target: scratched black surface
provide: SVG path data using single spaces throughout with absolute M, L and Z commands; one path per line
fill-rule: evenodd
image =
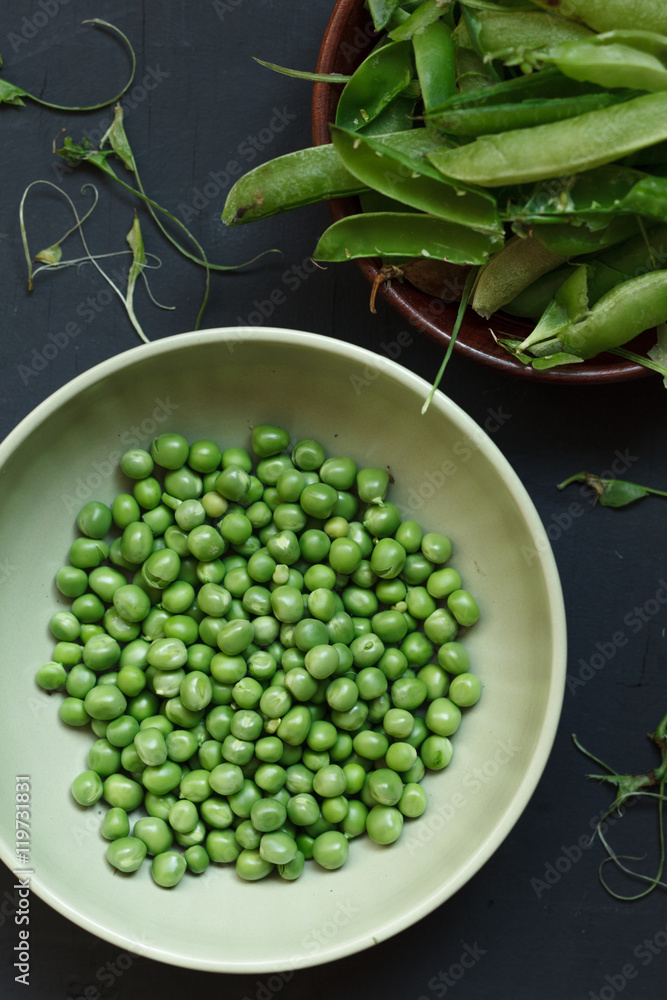
M 642 769 L 653 761 L 645 737 L 667 709 L 665 641 L 665 500 L 647 500 L 622 512 L 595 508 L 578 489 L 559 494 L 554 485 L 578 469 L 604 470 L 667 489 L 667 394 L 658 375 L 627 385 L 578 389 L 521 382 L 454 357 L 445 382 L 448 394 L 493 434 L 496 443 L 518 472 L 548 529 L 562 579 L 569 624 L 569 682 L 558 735 L 545 773 L 524 815 L 492 859 L 455 897 L 413 927 L 368 952 L 279 978 L 202 974 L 131 956 L 80 929 L 33 897 L 30 910 L 31 986 L 16 983 L 13 878 L 3 867 L 0 888 L 1 992 L 7 1000 L 30 995 L 33 1000 L 64 1000 L 81 997 L 128 1000 L 165 993 L 232 998 L 373 997 L 422 1000 L 436 997 L 561 1000 L 664 996 L 667 919 L 664 890 L 632 905 L 612 900 L 597 884 L 598 847 L 580 848 L 610 797 L 584 778 L 589 766 L 571 745 L 572 732 L 621 769 Z M 272 246 L 283 250 L 247 268 L 219 275 L 213 281 L 205 327 L 263 322 L 322 333 L 390 355 L 401 342 L 400 363 L 429 379 L 440 361 L 441 349 L 406 326 L 384 303 L 370 316 L 367 285 L 353 266 L 314 270 L 308 258 L 328 217 L 324 205 L 225 232 L 218 218 L 234 172 L 310 143 L 310 84 L 273 74 L 252 61 L 252 56 L 312 70 L 333 0 L 294 4 L 274 0 L 154 1 L 0 0 L 0 44 L 4 77 L 52 101 L 87 104 L 105 98 L 128 67 L 121 45 L 80 22 L 94 16 L 113 22 L 133 40 L 138 60 L 135 83 L 125 101 L 127 127 L 147 190 L 190 226 L 212 259 L 235 264 Z M 121 308 L 91 266 L 38 276 L 34 293 L 28 295 L 18 220 L 20 196 L 32 180 L 47 179 L 60 186 L 82 210 L 90 202 L 81 185 L 96 179 L 101 200 L 86 229 L 93 253 L 121 250 L 132 216 L 133 200 L 84 167 L 64 172 L 51 152 L 54 139 L 63 133 L 96 141 L 109 122 L 109 110 L 78 115 L 28 106 L 0 108 L 0 434 L 4 436 L 44 398 L 81 372 L 138 342 Z M 169 251 L 155 229 L 144 225 L 148 249 L 160 254 L 164 264 L 151 281 L 156 299 L 177 308 L 160 312 L 138 291 L 137 311 L 150 340 L 192 329 L 203 287 L 202 271 Z M 70 222 L 65 203 L 43 185 L 27 203 L 31 247 L 48 246 Z M 648 842 L 655 831 L 649 820 L 636 830 Z M 2 796 L 8 809 L 10 775 L 4 775 Z

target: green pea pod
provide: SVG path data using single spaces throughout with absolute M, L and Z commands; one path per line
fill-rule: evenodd
M 383 212 L 349 216 L 335 223 L 327 229 L 320 239 L 313 255 L 314 259 L 335 262 L 365 257 L 416 257 L 433 258 L 459 264 L 482 264 L 502 245 L 502 237 L 492 233 L 483 233 L 454 224 L 448 224 L 434 216 L 418 213 Z
M 441 111 L 461 108 L 516 103 L 526 100 L 534 100 L 542 98 L 562 98 L 600 90 L 593 85 L 582 83 L 566 76 L 554 67 L 548 67 L 535 72 L 513 77 L 472 90 L 458 91 L 440 104 L 432 108 L 428 116 L 430 119 Z
M 329 198 L 351 195 L 363 191 L 365 187 L 343 167 L 332 145 L 324 145 L 285 154 L 255 168 L 238 179 L 228 193 L 222 215 L 224 225 L 232 225 L 254 221 L 282 212 Z
M 386 44 L 372 52 L 360 65 L 346 84 L 340 96 L 336 112 L 336 124 L 355 131 L 371 121 L 399 94 L 408 86 L 413 76 L 412 53 L 412 44 L 408 41 L 399 41 Z
M 452 96 L 456 90 L 456 71 L 454 46 L 451 29 L 442 19 L 428 25 L 422 32 L 412 35 L 412 39 L 417 75 L 419 80 L 424 108 L 426 113 Z
M 481 137 L 456 149 L 446 149 L 429 154 L 430 161 L 446 176 L 471 183 L 489 187 L 523 183 L 575 173 L 611 162 L 640 148 L 667 139 L 667 94 L 663 92 L 641 96 L 610 107 L 588 112 L 567 120 Z
M 522 191 L 510 192 L 508 215 L 528 222 L 554 219 L 569 219 L 581 215 L 591 215 L 596 212 L 607 215 L 616 211 L 637 183 L 647 175 L 636 169 L 615 165 L 606 165 L 574 175 L 552 178 L 531 188 L 525 202 Z
M 455 135 L 480 135 L 533 126 L 562 120 L 612 105 L 628 99 L 631 94 L 598 92 L 561 98 L 529 100 L 516 103 L 452 109 L 429 114 L 429 119 L 446 132 Z
M 534 282 L 536 278 L 554 269 L 564 261 L 564 257 L 550 253 L 536 238 L 530 236 L 525 238 L 514 237 L 508 240 L 500 251 L 478 272 L 473 290 L 471 303 L 474 310 L 487 318 L 513 299 L 519 292 Z
M 574 270 L 574 266 L 568 264 L 540 276 L 508 302 L 503 305 L 503 311 L 513 316 L 536 322 L 541 318 L 558 289 Z
M 374 118 L 366 125 L 359 129 L 359 133 L 365 135 L 383 135 L 412 130 L 414 123 L 415 98 L 402 93 L 395 98 Z
M 667 34 L 667 8 L 662 0 L 585 0 L 531 0 L 537 5 L 546 9 L 550 12 L 578 22 L 582 22 L 597 32 L 604 32 L 620 28 L 643 29 Z
M 375 29 L 379 32 L 386 27 L 395 11 L 399 6 L 400 0 L 367 0 L 367 6 L 372 18 Z
M 564 257 L 574 257 L 597 252 L 606 248 L 623 242 L 640 231 L 640 224 L 635 215 L 608 216 L 606 225 L 602 228 L 590 228 L 580 223 L 533 223 L 530 230 L 549 251 Z
M 617 285 L 599 299 L 592 309 L 579 320 L 558 331 L 557 336 L 560 348 L 585 360 L 596 356 L 605 351 L 620 347 L 641 333 L 667 320 L 667 271 L 660 270 L 629 279 Z
M 584 25 L 553 14 L 541 11 L 507 10 L 469 10 L 465 11 L 467 16 L 466 22 L 470 33 L 471 22 L 475 27 L 475 35 L 483 56 L 492 59 L 508 50 L 530 50 L 578 38 L 592 36 L 591 30 Z
M 667 90 L 667 38 L 648 31 L 613 31 L 587 39 L 562 43 L 539 55 L 541 60 L 555 65 L 566 75 L 580 81 L 592 82 L 601 86 L 613 88 L 623 87 L 651 91 Z
M 389 32 L 389 37 L 394 41 L 411 40 L 416 33 L 423 32 L 429 25 L 438 21 L 443 12 L 441 0 L 424 0 L 402 23 Z
M 343 165 L 364 185 L 414 208 L 464 226 L 501 235 L 503 231 L 494 199 L 483 193 L 462 186 L 443 183 L 442 176 L 424 159 L 417 161 L 371 139 L 363 138 L 358 134 L 332 127 L 331 132 L 334 147 Z

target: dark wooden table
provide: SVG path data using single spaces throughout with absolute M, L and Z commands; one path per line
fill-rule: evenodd
M 664 995 L 667 918 L 664 889 L 632 905 L 612 899 L 597 882 L 602 849 L 588 838 L 610 800 L 608 792 L 585 777 L 593 769 L 572 745 L 572 734 L 621 771 L 642 771 L 657 761 L 646 738 L 667 709 L 665 501 L 651 498 L 621 512 L 596 507 L 581 489 L 557 492 L 556 483 L 583 468 L 667 488 L 667 391 L 658 375 L 628 384 L 580 389 L 524 382 L 453 357 L 443 389 L 489 433 L 520 475 L 547 528 L 560 570 L 569 620 L 569 664 L 561 724 L 548 766 L 527 809 L 497 853 L 460 893 L 415 926 L 370 950 L 337 962 L 276 977 L 216 975 L 179 969 L 127 954 L 76 926 L 34 897 L 30 911 L 31 973 L 29 991 L 15 980 L 15 899 L 11 872 L 1 869 L 2 997 L 41 1000 L 136 998 L 159 995 L 246 998 L 379 998 L 429 1000 L 446 996 L 506 1000 L 610 1000 L 617 995 L 654 1000 Z M 127 129 L 146 190 L 192 229 L 211 259 L 233 265 L 274 246 L 283 252 L 213 278 L 204 327 L 267 324 L 312 331 L 364 346 L 430 379 L 440 363 L 442 348 L 408 327 L 380 301 L 377 316 L 368 312 L 369 287 L 353 264 L 316 269 L 309 258 L 329 216 L 320 205 L 245 227 L 225 231 L 219 216 L 234 175 L 279 154 L 310 145 L 310 85 L 258 67 L 252 57 L 312 70 L 333 0 L 294 4 L 270 0 L 91 2 L 5 0 L 0 6 L 1 76 L 48 100 L 72 104 L 101 102 L 123 78 L 128 65 L 121 44 L 81 21 L 98 16 L 121 27 L 137 49 L 137 77 L 124 102 Z M 85 165 L 66 171 L 51 150 L 65 135 L 97 142 L 111 120 L 108 108 L 79 115 L 28 105 L 0 108 L 0 435 L 4 436 L 42 400 L 79 373 L 139 342 L 117 298 L 90 264 L 38 276 L 29 295 L 19 227 L 19 202 L 29 182 L 48 179 L 69 195 L 81 213 L 91 202 L 85 184 L 96 183 L 100 202 L 85 228 L 92 253 L 120 252 L 133 218 L 135 200 Z M 146 248 L 163 262 L 150 278 L 154 296 L 175 310 L 159 311 L 137 287 L 136 311 L 150 340 L 193 329 L 203 289 L 203 272 L 174 253 L 142 212 Z M 64 198 L 42 184 L 27 197 L 26 214 L 31 250 L 50 246 L 72 223 Z M 656 819 L 639 804 L 607 831 L 623 851 L 654 850 Z M 107 269 L 123 281 L 127 258 L 108 259 Z M 81 255 L 76 233 L 66 243 L 64 257 Z M 0 808 L 10 808 L 6 774 Z M 2 662 L 2 672 L 32 666 Z

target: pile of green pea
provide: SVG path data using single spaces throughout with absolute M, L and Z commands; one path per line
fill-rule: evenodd
M 320 442 L 305 438 L 292 444 L 285 429 L 262 423 L 251 428 L 249 447 L 221 447 L 212 440 L 187 441 L 180 433 L 161 433 L 147 449 L 130 448 L 119 461 L 129 486 L 108 505 L 93 499 L 81 508 L 68 562 L 56 572 L 56 589 L 72 603 L 50 617 L 50 632 L 56 641 L 52 660 L 37 670 L 37 683 L 46 691 L 63 691 L 59 717 L 68 725 L 93 729 L 86 770 L 74 777 L 70 791 L 80 805 L 108 804 L 101 825 L 109 862 L 118 872 L 134 872 L 150 856 L 152 877 L 159 886 L 174 887 L 188 871 L 199 875 L 212 863 L 233 864 L 241 879 L 258 880 L 275 870 L 286 880 L 298 879 L 308 858 L 330 871 L 346 863 L 350 840 L 365 833 L 379 845 L 394 843 L 407 820 L 421 816 L 428 802 L 421 778 L 448 765 L 463 711 L 478 702 L 482 688 L 459 632 L 478 621 L 479 607 L 449 562 L 452 542 L 440 532 L 426 532 L 387 498 L 391 478 L 387 469 L 360 467 L 349 457 L 328 457 Z

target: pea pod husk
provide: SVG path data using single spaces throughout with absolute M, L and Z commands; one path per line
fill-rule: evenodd
M 667 38 L 651 31 L 612 31 L 589 38 L 564 42 L 536 55 L 540 61 L 556 65 L 564 74 L 580 81 L 592 82 L 604 87 L 613 88 L 624 87 L 650 91 L 659 91 L 667 89 Z
M 285 154 L 257 167 L 240 177 L 231 188 L 227 196 L 222 215 L 222 220 L 227 226 L 250 222 L 329 198 L 358 194 L 366 187 L 344 168 L 332 145 L 323 145 Z
M 417 75 L 420 85 L 425 114 L 429 114 L 430 110 L 451 97 L 456 92 L 456 74 L 455 49 L 450 27 L 442 20 L 437 20 L 412 37 L 412 41 Z
M 390 138 L 385 144 L 332 126 L 331 133 L 334 147 L 343 165 L 362 183 L 386 196 L 428 213 L 473 229 L 492 232 L 501 236 L 503 232 L 495 200 L 486 193 L 459 184 L 453 185 L 446 182 L 424 156 L 410 155 L 399 149 L 392 148 Z
M 608 163 L 645 146 L 667 139 L 667 92 L 639 96 L 624 102 L 558 122 L 481 137 L 472 142 L 454 149 L 445 149 L 429 154 L 429 159 L 445 176 L 486 187 L 520 184 L 575 173 Z
M 597 32 L 604 32 L 621 28 L 650 30 L 667 34 L 667 9 L 661 0 L 589 0 L 531 0 L 535 5 L 546 9 L 551 13 L 585 24 Z
M 422 257 L 448 261 L 457 264 L 482 264 L 502 245 L 502 237 L 493 233 L 484 233 L 446 222 L 434 216 L 415 212 L 380 212 L 348 216 L 332 224 L 321 237 L 313 255 L 314 260 L 338 262 L 367 257 L 393 258 Z
M 525 238 L 514 237 L 505 244 L 501 251 L 479 270 L 473 291 L 471 305 L 476 312 L 487 318 L 501 308 L 535 280 L 564 262 L 565 257 L 549 252 L 537 239 L 529 237 Z
M 622 281 L 601 296 L 592 308 L 588 308 L 588 281 L 589 271 L 586 265 L 581 265 L 561 286 L 535 329 L 518 347 L 523 351 L 553 346 L 553 352 L 564 351 L 586 360 L 606 351 L 622 346 L 642 332 L 667 320 L 667 271 L 655 271 Z
M 586 112 L 604 108 L 628 99 L 624 93 L 593 92 L 570 97 L 530 100 L 504 105 L 489 105 L 482 107 L 455 108 L 430 114 L 429 119 L 446 132 L 455 135 L 482 135 L 519 128 L 524 128 L 571 118 Z
M 341 93 L 336 110 L 336 124 L 347 129 L 356 130 L 373 120 L 383 109 L 409 85 L 413 75 L 412 46 L 410 41 L 397 41 L 383 45 L 371 52 L 354 72 Z

